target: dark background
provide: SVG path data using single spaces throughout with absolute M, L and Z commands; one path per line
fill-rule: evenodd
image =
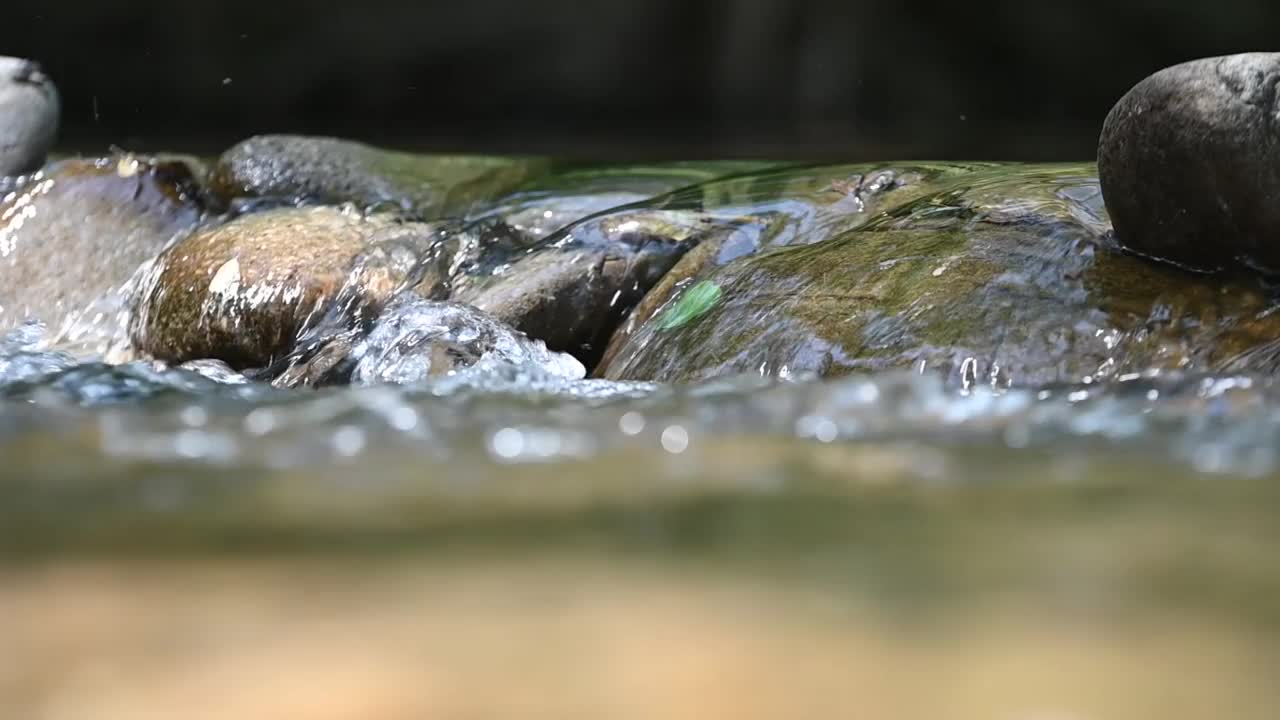
M 63 149 L 99 152 L 114 144 L 130 149 L 216 150 L 252 133 L 290 131 L 355 137 L 383 144 L 445 151 L 534 152 L 621 157 L 764 156 L 831 159 L 946 158 L 993 159 L 1092 159 L 1099 126 L 1111 104 L 1135 82 L 1158 68 L 1194 57 L 1278 48 L 1280 5 L 1276 0 L 1197 2 L 950 2 L 795 0 L 594 0 L 306 1 L 11 0 L 0 13 L 0 53 L 40 59 L 60 85 L 64 103 Z

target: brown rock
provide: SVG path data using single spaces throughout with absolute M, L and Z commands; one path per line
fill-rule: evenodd
M 0 332 L 14 327 L 29 319 L 41 319 L 58 331 L 74 321 L 92 304 L 100 309 L 114 307 L 113 297 L 144 262 L 153 257 L 176 235 L 194 227 L 204 215 L 191 166 L 182 161 L 141 158 L 127 155 L 96 160 L 67 160 L 13 182 L 9 192 L 0 194 Z
M 405 224 L 384 215 L 368 216 L 332 208 L 287 209 L 251 214 L 214 229 L 194 234 L 163 253 L 140 285 L 129 332 L 137 348 L 164 361 L 179 362 L 200 358 L 219 358 L 237 368 L 262 366 L 288 352 L 307 323 L 317 321 L 339 301 L 356 306 L 354 313 L 372 312 L 398 289 L 412 282 L 417 257 L 399 258 L 394 250 L 399 241 L 413 242 L 430 234 L 425 225 Z

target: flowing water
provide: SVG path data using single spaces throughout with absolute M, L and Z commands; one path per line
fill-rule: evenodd
M 208 361 L 177 367 L 63 344 L 34 323 L 17 327 L 0 339 L 0 625 L 11 649 L 0 658 L 0 715 L 26 717 L 818 716 L 1120 718 L 1271 717 L 1280 698 L 1280 389 L 1262 366 L 1220 362 L 1199 345 L 1169 362 L 1027 382 L 962 362 L 922 372 L 916 359 L 813 377 L 774 368 L 676 384 L 662 378 L 608 380 L 485 356 L 476 365 L 409 383 L 285 389 Z M 783 252 L 854 229 L 922 217 L 956 223 L 954 208 L 934 199 L 879 203 L 866 172 L 790 170 L 783 190 L 778 175 L 742 176 L 646 201 L 643 192 L 577 197 L 553 206 L 579 234 L 619 212 L 710 212 L 736 231 L 711 265 L 729 267 L 747 245 Z M 997 181 L 983 192 L 1015 187 L 1023 197 L 1050 179 L 1053 200 L 1106 243 L 1105 211 L 1080 170 L 982 166 Z M 657 329 L 638 329 L 642 348 L 691 323 L 708 301 L 697 294 L 654 311 Z M 558 222 L 543 187 L 473 211 Z M 1252 289 L 1237 318 L 1222 311 L 1207 338 L 1270 317 L 1269 289 Z M 1134 348 L 1136 329 L 1118 328 L 1105 349 Z M 822 206 L 831 175 L 858 175 Z M 555 229 L 538 225 L 534 239 L 564 242 Z M 1079 332 L 1112 331 L 1102 317 Z M 1008 216 L 1029 207 L 993 203 Z

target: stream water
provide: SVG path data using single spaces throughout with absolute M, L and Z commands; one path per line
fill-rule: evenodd
M 663 376 L 573 379 L 538 366 L 494 361 L 410 384 L 284 389 L 207 362 L 180 368 L 104 355 L 111 342 L 94 344 L 28 324 L 0 336 L 0 616 L 10 623 L 97 628 L 100 645 L 63 656 L 54 635 L 17 634 L 27 664 L 0 664 L 0 707 L 44 707 L 31 717 L 81 717 L 97 683 L 76 662 L 119 663 L 101 700 L 124 716 L 146 698 L 176 709 L 212 688 L 246 693 L 254 675 L 228 675 L 191 628 L 236 626 L 252 634 L 287 628 L 298 635 L 284 651 L 268 642 L 257 678 L 294 667 L 313 693 L 341 674 L 350 694 L 384 700 L 380 707 L 481 712 L 540 688 L 550 698 L 525 716 L 621 711 L 640 692 L 651 710 L 748 716 L 857 708 L 825 667 L 897 668 L 903 673 L 978 673 L 969 685 L 944 681 L 936 699 L 883 683 L 864 690 L 865 705 L 903 717 L 942 711 L 950 717 L 1265 717 L 1275 708 L 1280 622 L 1280 395 L 1265 348 L 1214 355 L 1212 342 L 1271 318 L 1269 289 L 1243 281 L 1239 304 L 1220 299 L 1228 282 L 1195 278 L 1166 297 L 1219 298 L 1213 320 L 1150 329 L 1154 301 L 1131 313 L 1115 303 L 1078 317 L 1077 337 L 1098 338 L 1086 353 L 1065 340 L 975 354 L 983 332 L 875 355 L 884 361 L 780 373 L 796 328 L 770 313 L 746 315 L 785 329 L 757 341 L 770 352 L 740 362 L 717 350 L 724 335 L 677 335 L 739 323 L 690 291 L 757 247 L 765 259 L 831 242 L 855 243 L 864 225 L 958 223 L 954 187 L 881 205 L 856 188 L 818 204 L 833 175 L 866 177 L 845 169 L 742 178 L 650 199 L 637 192 L 580 193 L 553 207 L 579 226 L 635 208 L 702 212 L 735 225 L 709 269 L 695 269 L 623 358 L 667 344 L 678 354 L 649 366 L 671 369 L 685 350 L 714 358 L 689 381 L 666 383 Z M 1048 255 L 1033 243 L 1018 246 L 1038 271 L 977 274 L 979 299 L 1014 298 L 975 311 L 981 323 L 1021 322 L 1021 287 L 1060 307 L 1099 291 L 1080 243 L 1109 243 L 1095 181 L 1070 168 L 983 167 L 988 174 L 1026 198 L 1043 188 L 1080 230 L 1072 251 Z M 712 666 L 730 656 L 763 658 L 726 669 L 714 703 L 651 669 L 684 654 Z M 378 664 L 414 662 L 451 669 L 432 705 L 415 705 L 389 689 L 414 682 Z M 423 615 L 506 630 L 511 643 L 374 621 L 417 614 L 394 598 L 418 597 Z M 312 607 L 314 594 L 336 599 L 349 621 L 380 641 L 341 651 Z M 538 189 L 471 212 L 517 214 L 553 225 L 552 191 Z M 1037 209 L 997 198 L 979 208 L 993 224 Z M 798 694 L 760 690 L 759 704 L 735 706 L 728 698 L 770 681 L 796 684 Z M 140 644 L 168 637 L 175 665 L 164 671 Z M 475 660 L 510 651 L 529 655 L 505 670 Z M 394 640 L 416 633 L 435 656 L 417 656 Z M 875 326 L 901 341 L 906 313 Z M 267 717 L 285 707 L 265 701 L 240 710 Z M 949 277 L 931 255 L 921 283 Z M 608 674 L 626 666 L 647 679 L 635 684 Z M 539 683 L 518 669 L 549 662 Z M 572 649 L 580 631 L 605 644 Z M 564 655 L 541 656 L 546 643 L 567 643 Z M 1056 352 L 1085 356 L 1086 374 Z M 512 693 L 484 700 L 497 682 Z M 559 243 L 550 225 L 532 233 Z

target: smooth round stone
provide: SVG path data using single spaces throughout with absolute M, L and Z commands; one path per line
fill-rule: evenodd
M 392 251 L 428 234 L 426 227 L 381 215 L 368 216 L 330 207 L 276 209 L 247 215 L 219 227 L 194 233 L 160 254 L 139 285 L 129 332 L 136 349 L 172 364 L 203 358 L 221 359 L 237 369 L 262 366 L 290 351 L 300 333 L 309 323 L 321 320 L 337 301 L 360 306 L 372 313 L 406 283 L 416 257 L 401 262 Z
M 1104 197 L 1119 241 L 1130 250 L 1205 271 L 1241 264 L 1275 273 L 1280 267 L 1280 53 L 1251 53 L 1193 61 L 1167 68 L 1143 80 L 1118 102 L 1106 119 L 1100 141 L 1098 162 Z
M 220 158 L 210 179 L 214 190 L 225 198 L 260 197 L 308 200 L 328 204 L 351 202 L 364 207 L 387 205 L 422 216 L 438 217 L 466 212 L 512 189 L 543 170 L 547 162 L 533 158 L 426 155 L 397 152 L 338 138 L 289 135 L 254 136 L 228 149 Z
M 56 88 L 37 63 L 20 58 L 0 57 L 0 176 L 14 175 L 32 171 L 40 167 L 56 136 L 60 112 L 60 102 Z
M 7 190 L 0 190 L 0 332 L 33 320 L 44 321 L 55 334 L 74 329 L 91 335 L 116 333 L 115 322 L 98 314 L 114 315 L 124 304 L 124 287 L 142 263 L 153 257 L 177 235 L 195 227 L 207 216 L 200 198 L 195 168 L 181 160 L 123 155 L 98 159 L 68 159 L 53 164 L 35 173 L 10 179 Z

